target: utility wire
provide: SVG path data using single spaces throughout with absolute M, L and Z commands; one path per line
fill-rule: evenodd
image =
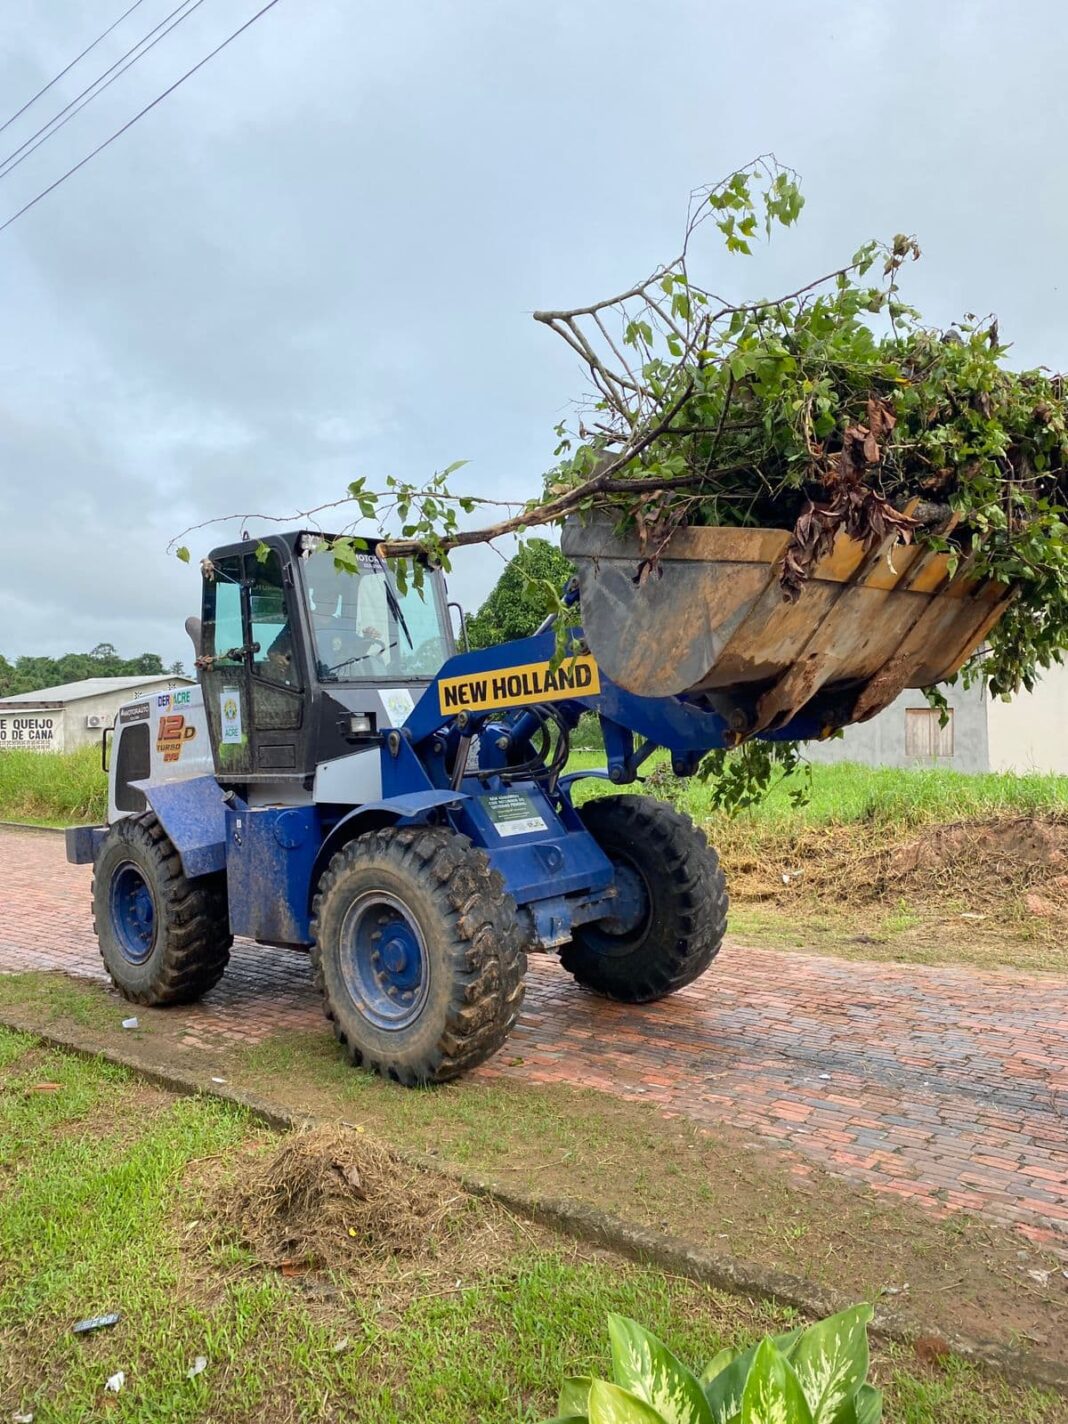
M 181 0 L 180 4 L 159 23 L 19 146 L 0 161 L 0 179 L 12 171 L 94 99 L 195 10 L 204 0 L 198 0 L 188 8 L 192 0 Z M 166 25 L 170 26 L 160 34 L 156 34 Z
M 238 37 L 276 4 L 279 0 L 269 0 L 252 17 L 231 34 L 165 90 L 105 140 L 0 225 L 1 233 L 111 144 Z
M 142 4 L 144 0 L 134 0 L 134 3 L 89 45 L 14 113 L 0 125 L 0 132 L 4 131 L 73 68 L 94 48 L 105 38 L 130 14 Z

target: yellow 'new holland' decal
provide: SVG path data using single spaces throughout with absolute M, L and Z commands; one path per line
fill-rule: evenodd
M 537 703 L 600 694 L 599 670 L 593 656 L 583 655 L 566 659 L 555 668 L 547 661 L 497 671 L 446 678 L 439 682 L 440 711 L 448 715 L 462 710 L 478 711 L 531 705 Z

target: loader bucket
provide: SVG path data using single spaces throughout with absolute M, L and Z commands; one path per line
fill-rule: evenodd
M 835 709 L 823 720 L 824 731 L 872 717 L 907 688 L 927 687 L 951 677 L 977 648 L 1013 598 L 1012 589 L 970 576 L 966 558 L 952 574 L 947 556 L 920 545 L 886 544 L 867 552 L 862 544 L 840 533 L 830 553 L 817 564 L 796 603 L 785 602 L 779 583 L 781 561 L 791 535 L 783 530 L 685 526 L 672 536 L 654 572 L 638 583 L 645 554 L 634 535 L 617 538 L 609 521 L 565 525 L 561 549 L 577 565 L 584 635 L 603 672 L 624 689 L 647 698 L 686 694 L 729 709 L 738 739 L 785 725 L 808 703 Z

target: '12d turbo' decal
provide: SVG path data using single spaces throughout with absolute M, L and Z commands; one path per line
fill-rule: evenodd
M 593 656 L 584 655 L 566 660 L 554 668 L 549 661 L 519 666 L 505 670 L 446 678 L 439 681 L 439 700 L 441 713 L 448 714 L 462 710 L 479 711 L 531 705 L 535 703 L 595 695 L 600 693 L 599 671 Z

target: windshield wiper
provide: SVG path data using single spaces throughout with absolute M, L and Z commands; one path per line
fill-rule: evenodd
M 328 677 L 337 672 L 354 664 L 372 657 L 379 658 L 397 647 L 397 641 L 383 645 L 380 652 L 369 652 L 349 658 L 336 665 L 327 667 L 325 673 L 319 675 Z
M 410 649 L 414 650 L 414 644 L 399 601 L 390 584 L 387 576 L 383 582 L 389 606 L 407 639 Z

